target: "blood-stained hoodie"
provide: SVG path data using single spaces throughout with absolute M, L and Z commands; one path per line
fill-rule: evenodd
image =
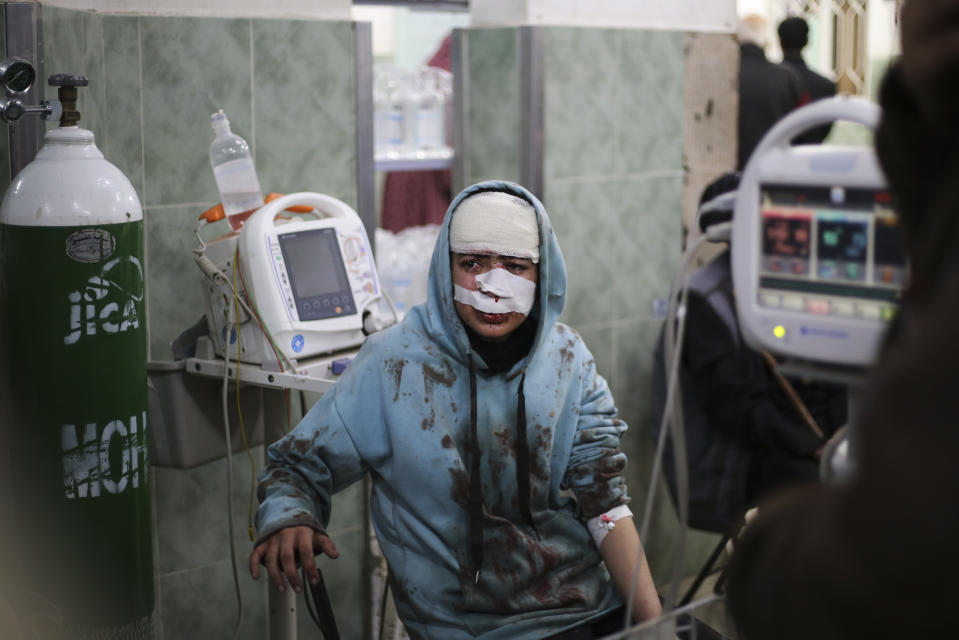
M 618 416 L 606 382 L 597 372 L 593 357 L 576 331 L 556 321 L 565 304 L 566 267 L 543 205 L 525 189 L 509 182 L 489 181 L 467 188 L 452 202 L 436 242 L 430 267 L 427 302 L 412 308 L 400 324 L 370 336 L 348 369 L 291 433 L 268 448 L 268 465 L 260 477 L 257 525 L 261 540 L 283 527 L 303 524 L 323 531 L 330 519 L 331 495 L 370 473 L 373 481 L 370 507 L 372 524 L 390 568 L 391 584 L 397 610 L 413 638 L 541 638 L 606 614 L 621 604 L 584 521 L 627 501 L 620 437 L 627 427 Z M 448 238 L 450 219 L 463 198 L 482 191 L 504 191 L 532 203 L 539 221 L 540 255 L 537 300 L 530 314 L 535 333 L 529 353 L 505 372 L 493 372 L 474 349 L 454 307 Z

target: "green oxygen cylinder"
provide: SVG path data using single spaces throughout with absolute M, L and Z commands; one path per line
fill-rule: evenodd
M 3 426 L 14 445 L 12 480 L 15 570 L 0 579 L 0 589 L 15 606 L 23 625 L 40 626 L 37 638 L 77 638 L 146 639 L 160 636 L 155 612 L 150 471 L 147 455 L 147 391 L 143 213 L 131 181 L 96 148 L 93 132 L 77 127 L 76 88 L 88 84 L 85 77 L 57 75 L 49 83 L 58 87 L 63 110 L 59 128 L 49 130 L 35 159 L 14 178 L 0 205 L 0 266 L 8 321 L 15 423 Z

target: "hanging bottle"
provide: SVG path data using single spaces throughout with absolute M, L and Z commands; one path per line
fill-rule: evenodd
M 263 198 L 251 152 L 247 143 L 242 137 L 231 132 L 229 121 L 222 109 L 211 115 L 211 125 L 215 133 L 215 137 L 209 148 L 210 161 L 225 214 L 230 225 L 235 230 L 240 229 L 245 221 L 253 212 L 264 204 Z

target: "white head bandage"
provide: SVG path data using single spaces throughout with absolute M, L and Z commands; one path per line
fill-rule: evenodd
M 535 209 L 530 203 L 516 196 L 503 192 L 482 192 L 466 198 L 457 206 L 450 223 L 450 250 L 459 253 L 488 253 L 529 259 L 536 264 L 539 260 L 539 231 Z
M 504 268 L 494 268 L 487 272 L 476 276 L 475 280 L 479 290 L 471 290 L 454 284 L 454 300 L 467 304 L 484 313 L 501 313 L 516 312 L 527 316 L 535 303 L 536 283 L 511 273 Z

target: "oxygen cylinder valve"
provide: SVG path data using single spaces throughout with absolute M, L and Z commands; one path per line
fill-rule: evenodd
M 62 108 L 62 113 L 60 117 L 60 127 L 76 126 L 82 116 L 76 109 L 78 91 L 77 87 L 88 86 L 88 80 L 84 75 L 54 74 L 49 77 L 48 85 L 58 87 L 58 98 Z
M 0 102 L 0 119 L 11 126 L 26 115 L 38 115 L 45 120 L 58 120 L 61 116 L 61 102 L 54 100 L 42 100 L 38 106 L 25 105 L 20 98 L 29 91 L 33 84 L 36 73 L 32 64 L 25 60 L 15 57 L 11 57 L 0 60 L 0 82 L 6 94 L 6 98 Z

